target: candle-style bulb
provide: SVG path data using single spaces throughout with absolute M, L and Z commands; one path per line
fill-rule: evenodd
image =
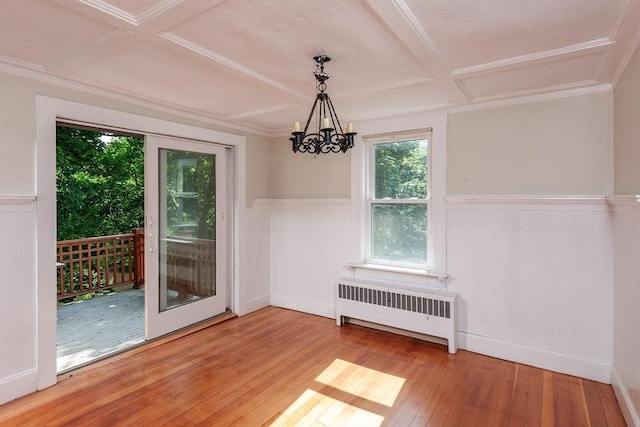
M 295 123 L 294 121 L 293 127 L 293 131 L 296 132 L 300 132 L 300 122 L 296 121 Z
M 325 117 L 322 122 L 322 127 L 323 129 L 327 129 L 331 127 L 330 126 L 329 118 Z
M 354 127 L 353 122 L 349 122 L 347 126 L 347 133 L 353 133 L 353 131 Z

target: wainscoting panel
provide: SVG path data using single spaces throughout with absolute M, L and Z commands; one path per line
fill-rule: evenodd
M 348 200 L 261 200 L 257 204 L 269 205 L 270 219 L 270 245 L 271 305 L 293 309 L 332 318 L 335 316 L 335 280 L 346 273 L 344 266 L 349 257 L 350 243 L 350 208 Z
M 0 404 L 36 390 L 37 386 L 36 356 L 37 352 L 36 343 L 36 292 L 35 273 L 36 269 L 35 244 L 35 197 L 28 195 L 0 195 L 0 278 L 0 341 Z
M 614 316 L 613 353 L 613 386 L 627 422 L 629 426 L 640 426 L 640 196 L 614 196 L 607 199 L 613 209 L 614 280 L 614 299 L 613 306 Z
M 241 230 L 241 243 L 240 254 L 242 268 L 237 269 L 241 285 L 238 293 L 237 309 L 240 316 L 267 306 L 270 302 L 269 249 L 269 212 L 265 206 L 243 210 L 240 222 L 243 226 Z
M 447 218 L 447 238 L 448 290 L 458 293 L 459 323 L 459 344 L 461 348 L 608 383 L 611 379 L 613 312 L 613 262 L 611 212 L 604 198 L 538 198 L 456 197 L 448 199 Z

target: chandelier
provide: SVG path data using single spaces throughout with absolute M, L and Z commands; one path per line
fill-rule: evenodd
M 314 56 L 316 67 L 314 75 L 318 83 L 317 90 L 317 95 L 303 131 L 299 122 L 294 122 L 291 139 L 293 151 L 313 154 L 345 152 L 354 146 L 354 137 L 357 133 L 353 131 L 353 123 L 349 122 L 344 133 L 331 100 L 326 92 L 326 82 L 331 76 L 324 72 L 324 63 L 331 61 L 330 57 L 324 55 Z M 309 129 L 313 118 L 315 126 Z

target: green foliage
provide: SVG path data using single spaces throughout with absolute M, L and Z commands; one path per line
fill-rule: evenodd
M 380 144 L 375 145 L 375 158 L 376 162 L 375 179 L 375 198 L 380 199 L 390 198 L 392 199 L 427 198 L 427 140 L 414 140 Z
M 170 150 L 166 152 L 167 181 L 167 222 L 168 234 L 176 236 L 187 236 L 215 240 L 215 229 L 216 185 L 215 156 L 208 154 Z
M 102 139 L 104 132 L 68 127 L 58 126 L 56 140 L 57 219 L 57 240 L 67 240 L 125 233 L 129 233 L 133 228 L 142 226 L 144 218 L 144 145 L 141 137 L 115 136 L 109 143 Z
M 372 255 L 374 259 L 413 264 L 424 264 L 427 259 L 427 205 L 423 202 L 416 200 L 416 203 L 372 203 Z M 375 144 L 375 200 L 398 200 L 427 199 L 428 158 L 427 139 Z

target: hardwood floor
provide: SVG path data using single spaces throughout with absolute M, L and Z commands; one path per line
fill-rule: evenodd
M 80 426 L 149 425 L 260 426 L 264 425 L 339 426 L 504 426 L 625 426 L 624 420 L 611 387 L 607 385 L 500 360 L 464 351 L 451 356 L 444 346 L 353 325 L 337 327 L 333 320 L 282 309 L 270 307 L 243 317 L 230 320 L 161 345 L 135 352 L 131 356 L 95 367 L 90 367 L 64 379 L 55 386 L 0 406 L 0 426 L 76 425 Z

